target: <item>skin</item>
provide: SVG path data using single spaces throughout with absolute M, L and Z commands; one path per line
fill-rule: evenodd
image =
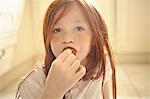
M 70 49 L 67 50 L 66 50 L 58 56 L 56 60 L 54 60 L 53 64 L 52 62 L 52 66 L 49 72 L 43 92 L 41 99 L 62 99 L 62 98 L 68 90 L 74 86 L 85 74 L 86 72 L 86 70 L 84 66 L 80 65 L 80 62 L 77 60 L 71 60 L 71 57 L 68 56 L 73 55 Z M 77 73 L 76 71 L 79 69 L 77 68 L 81 68 L 80 69 Z
M 86 60 L 86 56 L 88 55 L 90 48 L 92 36 L 92 33 L 90 29 L 89 25 L 85 19 L 84 16 L 80 10 L 80 9 L 77 4 L 75 4 L 70 7 L 72 8 L 68 10 L 65 14 L 55 25 L 53 29 L 53 31 L 51 39 L 51 47 L 52 51 L 56 58 L 57 57 L 62 53 L 62 50 L 66 47 L 72 47 L 77 51 L 76 55 L 76 59 L 77 59 L 82 63 Z M 73 56 L 71 57 L 75 58 L 75 56 Z M 85 65 L 84 63 L 83 65 Z M 57 18 L 57 15 L 56 16 Z M 68 20 L 69 19 L 71 20 Z
M 47 77 L 45 87 L 42 94 L 41 99 L 62 99 L 62 98 L 65 94 L 67 92 L 85 75 L 86 71 L 85 66 L 83 66 L 86 60 L 86 56 L 88 55 L 90 48 L 92 35 L 88 25 L 77 4 L 74 4 L 70 10 L 68 10 L 67 14 L 62 17 L 56 24 L 54 27 L 51 40 L 50 42 L 53 54 L 56 56 L 56 59 L 53 61 Z M 70 49 L 63 51 L 64 48 L 70 46 L 68 47 L 72 47 L 77 51 L 76 56 L 74 55 Z M 72 20 L 67 20 L 70 19 Z M 82 61 L 82 66 L 81 64 Z
M 53 29 L 53 31 L 50 43 L 52 51 L 56 58 L 52 63 L 49 73 L 47 77 L 45 86 L 42 94 L 41 99 L 62 99 L 65 94 L 85 75 L 86 71 L 85 64 L 86 66 L 86 57 L 88 54 L 90 50 L 91 41 L 92 37 L 92 33 L 88 24 L 85 18 L 77 4 L 73 4 L 66 14 L 56 23 Z M 66 47 L 72 47 L 77 51 L 76 56 L 74 55 L 70 49 L 68 49 L 64 51 L 62 50 Z M 107 99 L 108 99 L 109 94 L 107 88 L 108 90 L 108 84 L 106 83 L 104 94 L 106 98 Z M 58 13 L 60 13 L 61 9 L 60 11 Z M 57 18 L 57 13 L 56 15 Z

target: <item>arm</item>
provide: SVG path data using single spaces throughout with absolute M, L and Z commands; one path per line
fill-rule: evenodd
M 54 92 L 49 90 L 48 90 L 46 87 L 43 91 L 42 95 L 40 99 L 62 99 L 62 97 L 58 96 L 56 96 Z
M 41 96 L 40 99 L 62 99 L 63 98 L 63 94 L 61 97 L 58 93 L 57 95 L 58 92 L 56 91 L 55 93 L 54 89 L 55 85 L 48 84 L 46 81 L 46 84 L 44 88 Z

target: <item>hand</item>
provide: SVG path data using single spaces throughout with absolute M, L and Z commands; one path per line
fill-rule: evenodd
M 81 65 L 79 60 L 77 60 L 75 56 L 70 49 L 68 49 L 66 50 L 59 55 L 53 62 L 49 71 L 46 82 L 45 89 L 46 90 L 51 94 L 55 95 L 59 97 L 63 97 L 67 91 L 68 92 L 83 76 L 84 76 L 86 72 L 86 71 L 85 67 Z M 53 93 L 50 93 L 51 92 Z

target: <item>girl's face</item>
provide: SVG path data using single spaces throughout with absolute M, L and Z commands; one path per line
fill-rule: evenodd
M 76 51 L 76 58 L 82 62 L 86 57 L 88 54 L 90 50 L 92 35 L 92 33 L 90 29 L 89 25 L 86 20 L 83 14 L 77 4 L 72 4 L 74 5 L 71 5 L 68 11 L 69 12 L 66 12 L 64 16 L 60 18 L 60 19 L 54 26 L 53 31 L 52 29 L 51 42 L 51 47 L 52 51 L 56 58 L 57 56 L 64 50 L 64 48 L 69 47 L 74 48 Z M 55 15 L 57 16 L 60 11 Z

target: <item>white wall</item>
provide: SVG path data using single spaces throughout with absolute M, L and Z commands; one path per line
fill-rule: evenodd
M 147 37 L 148 29 L 148 6 L 146 0 L 139 0 L 135 1 L 131 0 L 128 0 L 124 1 L 118 1 L 118 18 L 117 31 L 118 29 L 117 37 L 118 35 L 117 40 L 118 41 L 117 44 L 118 47 L 117 52 L 120 53 L 148 53 L 149 51 L 147 49 L 147 42 L 145 42 L 149 39 Z
M 116 39 L 115 41 L 116 37 L 116 22 L 115 24 L 116 20 L 116 13 L 115 8 L 116 10 L 115 4 L 116 6 L 115 1 L 116 0 L 93 0 L 94 4 L 93 2 L 94 5 L 102 16 L 108 28 L 109 36 L 109 38 L 113 47 L 114 51 L 115 49 L 116 43 Z
M 25 3 L 22 18 L 21 16 L 17 16 L 17 17 L 21 17 L 21 22 L 19 27 L 17 31 L 14 32 L 18 32 L 17 35 L 16 45 L 15 43 L 14 45 L 14 49 L 13 53 L 12 60 L 11 64 L 7 65 L 8 68 L 7 71 L 4 68 L 3 74 L 0 75 L 0 81 L 3 81 L 3 83 L 0 83 L 0 90 L 1 90 L 6 87 L 12 82 L 22 76 L 30 70 L 35 66 L 35 60 L 36 58 L 34 57 L 36 54 L 35 42 L 36 36 L 34 35 L 33 26 L 34 25 L 32 16 L 31 3 L 27 1 Z M 3 70 L 2 68 L 1 70 Z
M 16 45 L 15 48 L 14 53 L 13 64 L 14 66 L 20 63 L 25 61 L 34 55 L 35 55 L 35 39 L 36 37 L 34 36 L 33 25 L 32 12 L 31 8 L 31 4 L 28 2 L 26 2 L 24 8 L 23 15 L 22 17 L 20 26 L 17 32 L 18 32 Z
M 123 58 L 123 57 L 127 59 L 129 61 L 133 61 L 131 60 L 138 61 L 149 61 L 146 59 L 150 54 L 150 50 L 148 50 L 148 31 L 149 27 L 148 22 L 149 18 L 148 15 L 150 12 L 148 12 L 148 1 L 150 0 L 118 0 L 117 3 L 117 37 L 116 41 L 117 47 L 116 46 L 117 51 L 116 51 L 119 56 Z
M 150 47 L 148 43 L 148 41 L 150 37 L 150 1 L 148 0 L 95 0 L 95 3 L 94 3 L 102 15 L 108 27 L 110 40 L 116 56 L 117 57 L 116 61 L 121 62 L 135 62 L 143 63 L 150 61 L 146 58 L 150 56 Z
M 42 57 L 42 56 L 46 55 L 44 54 L 45 52 L 43 38 L 42 28 L 43 26 L 44 16 L 48 7 L 51 2 L 51 0 L 47 1 L 48 0 L 44 0 L 40 1 L 42 0 L 36 0 L 36 1 L 34 0 L 29 1 L 33 4 L 31 5 L 32 11 L 32 13 L 34 26 L 33 28 L 34 34 L 36 38 L 35 40 L 36 52 L 37 55 Z

